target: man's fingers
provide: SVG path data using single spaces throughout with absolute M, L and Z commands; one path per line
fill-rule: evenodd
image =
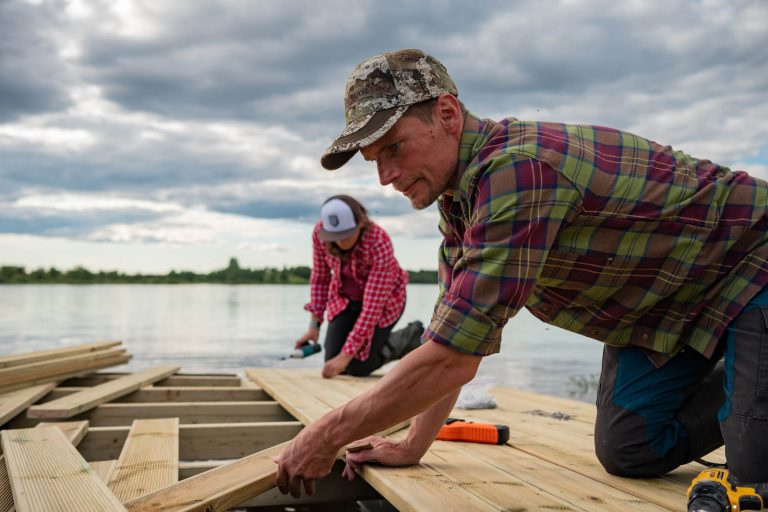
M 376 461 L 375 450 L 370 450 L 365 450 L 347 454 L 347 461 L 351 463 L 356 467 L 356 466 L 366 462 Z
M 307 494 L 307 495 L 311 496 L 315 494 L 315 480 L 313 479 L 305 479 L 304 482 L 304 487 Z
M 342 477 L 347 479 L 350 482 L 354 480 L 355 476 L 355 471 L 356 467 L 351 463 L 347 462 L 342 472 Z
M 301 497 L 301 477 L 295 477 L 289 481 L 289 490 L 292 497 L 297 498 Z
M 276 478 L 277 485 L 279 489 L 282 494 L 287 494 L 289 490 L 288 485 L 288 476 L 286 471 L 284 467 L 278 466 L 278 472 Z

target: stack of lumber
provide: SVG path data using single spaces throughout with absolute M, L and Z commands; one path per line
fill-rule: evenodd
M 52 350 L 34 352 L 16 355 L 0 357 L 0 394 L 41 384 L 55 382 L 97 370 L 126 363 L 130 360 L 130 356 L 125 349 L 116 348 L 122 341 L 105 341 Z

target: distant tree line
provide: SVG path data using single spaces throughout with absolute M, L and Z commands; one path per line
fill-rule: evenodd
M 172 271 L 166 274 L 128 274 L 116 271 L 106 271 L 92 272 L 80 266 L 62 272 L 54 267 L 47 269 L 39 268 L 30 272 L 21 266 L 0 266 L 0 284 L 180 284 L 203 283 L 240 284 L 308 284 L 311 271 L 310 267 L 304 266 L 292 267 L 251 269 L 240 267 L 237 258 L 231 258 L 228 266 L 223 269 L 201 274 L 189 271 Z M 408 271 L 411 283 L 437 284 L 437 271 L 421 270 L 419 271 Z

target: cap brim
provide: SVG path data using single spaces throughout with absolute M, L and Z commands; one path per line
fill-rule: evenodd
M 338 241 L 346 238 L 352 235 L 356 230 L 358 226 L 346 230 L 338 232 L 333 232 L 327 231 L 322 227 L 318 230 L 317 234 L 318 238 L 322 241 L 331 242 Z
M 375 112 L 362 127 L 350 133 L 346 133 L 348 129 L 330 145 L 321 158 L 321 165 L 328 170 L 335 170 L 347 163 L 358 150 L 372 144 L 385 135 L 394 124 L 399 120 L 410 105 L 395 107 Z

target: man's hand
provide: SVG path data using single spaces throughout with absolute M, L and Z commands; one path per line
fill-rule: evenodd
M 373 436 L 361 441 L 361 443 L 369 443 L 373 447 L 369 449 L 346 453 L 346 465 L 342 473 L 342 477 L 347 478 L 350 482 L 354 479 L 356 470 L 363 464 L 367 462 L 376 462 L 388 466 L 400 466 L 417 464 L 426 451 L 419 449 L 415 449 L 407 440 L 395 441 L 379 436 Z
M 315 480 L 322 478 L 330 473 L 333 464 L 339 450 L 324 439 L 321 432 L 317 432 L 310 426 L 301 431 L 294 439 L 281 453 L 274 461 L 278 464 L 277 479 L 277 485 L 280 491 L 284 494 L 290 493 L 294 498 L 300 498 L 302 482 L 307 495 L 313 495 L 315 491 Z
M 340 352 L 339 354 L 326 362 L 322 371 L 322 376 L 325 378 L 332 378 L 344 371 L 353 358 L 353 357 Z
M 304 345 L 311 341 L 317 343 L 319 336 L 319 328 L 310 327 L 295 343 L 294 349 L 300 349 Z

